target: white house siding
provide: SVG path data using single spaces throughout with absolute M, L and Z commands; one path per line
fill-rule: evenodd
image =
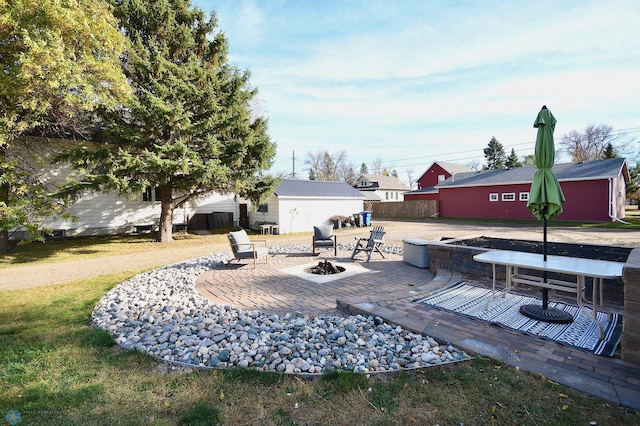
M 55 231 L 64 231 L 65 236 L 82 236 L 107 235 L 134 231 L 136 225 L 152 225 L 160 220 L 160 202 L 142 202 L 142 193 L 134 198 L 119 195 L 115 192 L 110 193 L 100 192 L 86 192 L 68 210 L 77 220 L 54 217 L 47 218 L 44 222 L 44 226 Z M 38 164 L 38 173 L 44 181 L 51 185 L 60 185 L 69 177 L 73 176 L 73 171 L 69 165 L 53 165 L 44 163 Z M 184 223 L 184 209 L 175 209 L 173 223 L 179 224 Z M 22 238 L 22 233 L 18 232 L 15 237 Z
M 373 192 L 380 198 L 382 202 L 389 202 L 404 201 L 404 192 L 393 190 L 388 190 L 381 189 Z
M 141 193 L 134 197 L 121 196 L 115 193 L 87 193 L 80 197 L 70 208 L 71 213 L 77 220 L 50 217 L 43 223 L 48 229 L 64 231 L 66 236 L 103 235 L 135 231 L 135 226 L 145 226 L 158 224 L 161 212 L 161 201 L 144 201 Z M 70 141 L 36 138 L 26 138 L 16 145 L 18 148 L 15 154 L 18 158 L 27 159 L 29 164 L 43 181 L 54 186 L 61 184 L 74 173 L 70 165 L 60 164 L 54 165 L 45 161 L 49 156 Z M 233 213 L 236 225 L 239 213 L 237 203 L 234 199 L 234 195 L 215 194 L 186 203 L 185 207 L 174 209 L 173 223 L 177 225 L 186 224 L 188 219 L 197 213 L 228 212 Z M 15 238 L 24 238 L 23 232 L 15 232 Z
M 142 201 L 142 193 L 134 199 L 107 193 L 90 193 L 84 195 L 69 209 L 78 220 L 74 222 L 70 219 L 52 218 L 45 223 L 47 227 L 56 230 L 65 230 L 65 236 L 103 235 L 130 232 L 134 231 L 136 226 L 145 226 L 158 224 L 161 212 L 161 203 L 157 201 Z M 191 201 L 185 204 L 184 208 L 175 208 L 173 218 L 173 224 L 179 225 L 186 224 L 194 214 L 207 214 L 215 212 L 223 212 L 232 213 L 234 218 L 234 225 L 238 220 L 238 207 L 233 195 L 223 195 L 215 193 L 208 196 Z
M 64 230 L 66 236 L 77 236 L 104 235 L 131 232 L 135 230 L 135 226 L 146 226 L 158 224 L 161 212 L 161 203 L 157 201 L 143 201 L 141 193 L 134 199 L 107 193 L 87 193 L 80 198 L 71 206 L 70 211 L 77 220 L 59 218 L 53 217 L 45 222 L 45 226 L 54 230 Z M 235 224 L 237 224 L 238 216 L 238 207 L 233 195 L 223 195 L 215 193 L 208 196 L 189 202 L 182 208 L 175 208 L 173 216 L 173 224 L 178 225 L 186 224 L 189 218 L 198 213 L 228 212 L 233 214 Z
M 221 212 L 233 214 L 233 223 L 237 226 L 239 218 L 239 210 L 237 199 L 233 194 L 222 194 L 214 193 L 205 197 L 197 199 L 187 203 L 185 207 L 185 213 L 187 218 L 191 218 L 195 214 L 207 214 Z
M 309 232 L 313 232 L 313 226 L 325 225 L 331 223 L 329 218 L 334 215 L 339 215 L 348 216 L 363 211 L 363 201 L 360 197 L 356 199 L 348 198 L 308 197 L 301 198 L 295 197 L 278 197 L 278 201 L 277 208 L 280 233 Z M 271 213 L 271 204 L 269 208 Z
M 268 205 L 267 206 L 267 212 L 260 212 L 256 209 L 254 212 L 254 208 L 251 203 L 248 203 L 248 208 L 249 224 L 250 228 L 255 228 L 255 222 L 271 222 L 277 224 L 279 223 L 279 199 L 275 196 L 271 196 L 264 204 Z M 280 229 L 280 233 L 283 233 L 282 229 Z
M 141 194 L 135 199 L 120 197 L 114 194 L 100 193 L 89 193 L 82 196 L 70 209 L 71 213 L 78 218 L 76 222 L 70 219 L 52 218 L 45 222 L 45 226 L 54 230 L 65 230 L 65 236 L 107 235 L 134 231 L 135 226 L 144 226 L 158 224 L 161 210 L 160 202 L 143 202 Z M 181 224 L 185 223 L 184 209 L 174 209 L 173 224 Z

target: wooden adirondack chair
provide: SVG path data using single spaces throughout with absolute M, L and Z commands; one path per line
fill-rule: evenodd
M 363 237 L 357 238 L 357 242 L 351 257 L 351 259 L 354 259 L 355 255 L 361 252 L 367 252 L 367 262 L 369 262 L 372 255 L 374 251 L 378 252 L 383 258 L 385 258 L 383 254 L 379 249 L 380 245 L 385 244 L 383 239 L 385 232 L 384 227 L 380 226 L 375 226 L 370 232 L 370 236 L 367 238 Z

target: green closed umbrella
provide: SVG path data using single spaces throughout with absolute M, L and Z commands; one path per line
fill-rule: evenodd
M 554 133 L 556 119 L 546 106 L 543 106 L 534 123 L 534 127 L 538 129 L 535 150 L 535 162 L 538 169 L 535 175 L 531 187 L 527 207 L 537 219 L 543 221 L 543 260 L 547 262 L 547 220 L 552 219 L 562 212 L 562 208 L 565 198 L 557 178 L 552 170 L 555 158 Z M 548 288 L 543 288 L 543 298 L 542 305 L 525 305 L 520 307 L 520 312 L 527 317 L 541 321 L 556 323 L 568 323 L 573 321 L 572 316 L 563 310 L 548 307 Z M 543 280 L 547 282 L 547 274 L 545 270 Z
M 565 201 L 564 195 L 557 179 L 552 170 L 555 158 L 555 150 L 553 133 L 555 128 L 556 120 L 552 113 L 544 105 L 536 119 L 534 127 L 538 129 L 535 150 L 535 164 L 538 169 L 535 174 L 531 188 L 527 207 L 538 220 L 548 219 L 552 219 L 562 212 L 562 206 Z

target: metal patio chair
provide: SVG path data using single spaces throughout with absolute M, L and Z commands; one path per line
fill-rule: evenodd
M 266 245 L 266 240 L 257 240 L 251 241 L 248 236 L 245 230 L 229 232 L 228 236 L 230 244 L 234 257 L 227 262 L 227 265 L 234 260 L 253 259 L 254 269 L 256 269 L 257 258 L 265 257 L 268 265 L 269 254 Z M 264 244 L 264 247 L 257 247 L 258 244 Z
M 312 243 L 312 254 L 316 256 L 316 248 L 321 247 L 326 247 L 330 248 L 333 247 L 334 251 L 334 256 L 337 256 L 337 238 L 335 234 L 333 234 L 333 228 L 329 226 L 314 227 L 314 233 Z

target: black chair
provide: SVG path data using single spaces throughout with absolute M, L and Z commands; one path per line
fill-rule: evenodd
M 335 234 L 333 234 L 333 226 L 327 226 L 315 227 L 314 225 L 313 246 L 313 255 L 316 255 L 316 247 L 325 247 L 334 248 L 334 256 L 337 256 L 337 238 Z

